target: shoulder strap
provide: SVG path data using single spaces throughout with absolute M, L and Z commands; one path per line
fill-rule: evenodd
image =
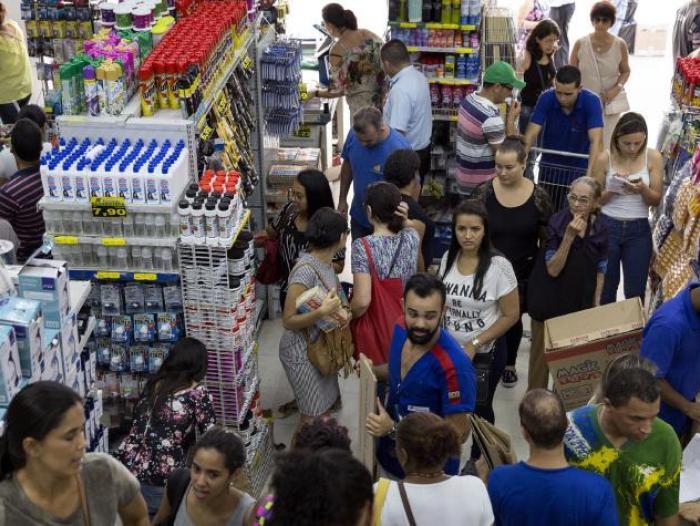
M 586 37 L 588 52 L 590 53 L 596 73 L 599 82 L 601 87 L 601 92 L 605 90 L 602 80 L 602 78 L 599 71 L 597 58 L 594 51 L 590 35 Z
M 190 474 L 188 469 L 184 468 L 181 468 L 174 471 L 168 479 L 166 488 L 166 492 L 171 510 L 171 517 L 173 522 L 182 501 L 184 497 L 190 482 Z
M 378 275 L 378 274 L 369 245 L 365 237 L 359 239 L 364 248 L 367 256 L 369 269 L 370 270 L 370 274 L 374 274 Z
M 81 507 L 83 522 L 84 526 L 91 526 L 91 522 L 88 508 L 84 485 L 80 473 L 76 477 L 77 482 L 79 491 L 79 495 Z
M 320 273 L 314 266 L 307 262 L 305 262 L 295 266 L 295 268 L 300 268 L 305 266 L 311 268 L 323 284 L 325 288 L 329 291 L 335 289 L 337 293 L 338 289 L 337 285 L 334 287 L 329 286 Z
M 399 234 L 399 242 L 391 262 L 387 276 L 388 277 L 390 277 L 392 271 L 397 260 L 403 241 L 404 237 L 403 232 L 402 230 Z
M 372 526 L 381 526 L 381 517 L 383 508 L 391 482 L 389 479 L 384 478 L 380 478 L 377 486 L 377 490 L 374 497 L 373 510 L 373 519 Z
M 398 485 L 401 499 L 409 524 L 409 526 L 416 526 L 416 522 L 410 506 L 405 488 L 404 481 L 398 481 Z

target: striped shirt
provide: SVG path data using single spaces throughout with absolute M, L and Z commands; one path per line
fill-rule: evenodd
M 35 166 L 17 171 L 0 190 L 0 217 L 10 222 L 20 242 L 20 246 L 17 251 L 17 258 L 19 263 L 23 263 L 42 243 L 45 226 L 41 212 L 36 205 L 43 195 L 43 190 L 39 168 Z
M 478 185 L 495 177 L 495 157 L 490 145 L 496 145 L 502 143 L 505 138 L 505 124 L 496 105 L 482 96 L 472 93 L 463 100 L 459 110 L 456 149 L 458 168 L 456 176 L 459 192 L 469 194 Z

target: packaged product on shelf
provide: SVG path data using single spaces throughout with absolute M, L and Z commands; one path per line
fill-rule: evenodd
M 163 296 L 163 289 L 156 285 L 149 285 L 144 287 L 145 305 L 146 312 L 152 313 L 156 313 L 164 309 Z
M 145 301 L 143 286 L 139 284 L 129 284 L 124 287 L 124 295 L 125 309 L 127 314 L 140 313 L 144 311 Z
M 62 382 L 63 376 L 61 341 L 60 330 L 46 329 L 43 331 L 42 344 L 42 363 L 41 380 L 48 380 Z
M 112 318 L 112 341 L 118 343 L 130 343 L 133 333 L 133 325 L 131 316 L 127 315 L 117 316 Z
M 32 381 L 39 380 L 41 375 L 42 347 L 42 337 L 43 329 L 41 317 L 41 305 L 39 301 L 16 297 L 7 297 L 0 302 L 0 325 L 6 325 L 14 328 L 20 360 L 22 375 Z
M 0 325 L 0 405 L 7 405 L 15 394 L 22 388 L 22 374 L 18 349 L 14 329 L 10 326 Z
M 127 347 L 124 345 L 115 344 L 113 341 L 111 348 L 110 357 L 110 370 L 116 372 L 122 372 L 128 370 L 129 364 Z
M 297 299 L 296 304 L 297 313 L 306 313 L 311 312 L 319 308 L 326 295 L 325 291 L 319 287 L 314 287 L 302 293 Z M 347 310 L 341 308 L 330 314 L 325 316 L 318 320 L 318 327 L 327 332 L 347 324 L 348 320 Z
M 141 313 L 139 314 L 134 314 L 134 340 L 138 342 L 152 342 L 155 340 L 156 326 L 154 314 L 146 313 Z
M 168 346 L 158 345 L 152 347 L 149 349 L 148 366 L 149 373 L 153 374 L 157 373 L 168 354 Z
M 148 347 L 135 345 L 130 347 L 129 351 L 130 355 L 130 370 L 133 372 L 143 372 L 147 371 Z
M 175 313 L 165 312 L 159 312 L 157 315 L 157 330 L 158 340 L 161 342 L 174 342 L 179 339 L 180 333 L 177 316 Z
M 80 361 L 80 353 L 79 344 L 80 342 L 77 329 L 77 317 L 75 313 L 71 313 L 65 320 L 60 329 L 61 345 L 61 352 L 63 363 L 64 376 L 67 377 L 70 372 L 78 369 L 77 365 Z
M 67 267 L 65 261 L 56 260 L 34 259 L 23 268 L 19 276 L 19 292 L 22 297 L 40 301 L 45 328 L 60 329 L 62 321 L 67 317 L 70 309 L 70 303 Z
M 101 299 L 101 308 L 103 316 L 116 316 L 122 314 L 122 299 L 120 287 L 118 285 L 104 284 L 100 287 Z
M 173 285 L 170 285 L 163 287 L 163 293 L 165 305 L 165 309 L 168 311 L 181 311 L 183 307 L 182 296 L 182 289 L 178 286 Z

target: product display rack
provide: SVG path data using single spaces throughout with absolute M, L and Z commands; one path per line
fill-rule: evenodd
M 252 171 L 241 172 L 245 184 L 241 184 L 241 211 L 233 241 L 227 246 L 210 246 L 181 243 L 179 237 L 181 224 L 177 212 L 179 193 L 167 205 L 125 203 L 119 218 L 92 219 L 92 203 L 55 200 L 45 196 L 40 205 L 47 219 L 47 237 L 60 257 L 69 260 L 70 276 L 103 284 L 178 285 L 183 297 L 184 328 L 187 334 L 204 342 L 213 361 L 206 382 L 214 398 L 219 423 L 239 431 L 246 445 L 248 460 L 246 470 L 251 488 L 256 495 L 262 490 L 271 466 L 271 435 L 259 411 L 259 385 L 256 338 L 261 325 L 264 301 L 256 303 L 252 269 L 248 268 L 246 296 L 250 321 L 246 325 L 249 345 L 240 350 L 240 363 L 236 369 L 227 369 L 221 358 L 235 353 L 232 339 L 223 337 L 224 332 L 198 331 L 194 314 L 205 312 L 205 302 L 198 302 L 196 311 L 192 310 L 193 283 L 191 279 L 193 266 L 213 285 L 217 284 L 216 266 L 222 263 L 227 268 L 227 253 L 232 250 L 240 233 L 255 224 L 261 224 L 264 217 L 264 198 L 256 173 L 264 173 L 266 151 L 278 147 L 278 139 L 268 136 L 265 129 L 260 97 L 259 64 L 260 51 L 276 38 L 273 27 L 261 31 L 258 20 L 249 23 L 237 36 L 233 53 L 222 55 L 222 61 L 213 68 L 216 73 L 196 110 L 187 118 L 181 109 L 160 109 L 151 116 L 142 117 L 139 94 L 131 98 L 120 115 L 64 115 L 57 118 L 58 133 L 61 138 L 118 140 L 142 138 L 162 143 L 167 140 L 174 144 L 182 140 L 187 152 L 187 176 L 190 184 L 198 180 L 206 161 L 199 150 L 208 137 L 216 138 L 227 149 L 232 145 L 215 125 L 223 112 L 232 112 L 234 120 L 233 129 L 241 154 L 222 158 L 223 170 L 236 170 L 238 159 L 251 159 L 247 163 Z M 232 76 L 244 69 L 253 73 L 239 77 L 253 95 L 250 106 L 252 126 L 245 126 L 224 103 L 231 95 Z M 135 266 L 128 250 L 142 245 L 153 251 L 171 249 L 173 256 L 172 268 L 160 268 L 154 265 Z M 96 261 L 94 253 L 86 260 L 82 251 L 103 250 L 128 254 L 125 265 L 123 258 Z M 133 373 L 128 397 L 136 397 L 148 373 Z M 136 224 L 152 225 L 151 217 L 158 218 L 159 230 L 141 233 L 132 229 L 128 222 L 141 218 Z M 232 405 L 224 398 L 223 391 L 243 394 Z M 206 287 L 211 294 L 225 293 L 224 282 L 218 282 L 218 286 Z M 115 410 L 123 413 L 128 410 L 122 397 Z M 229 313 L 228 319 L 237 322 L 236 311 Z M 224 303 L 217 300 L 208 307 L 219 307 Z M 119 402 L 121 394 L 114 398 L 110 392 L 107 397 Z M 89 327 L 96 327 L 94 316 Z

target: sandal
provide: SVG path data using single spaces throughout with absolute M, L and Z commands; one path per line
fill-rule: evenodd
M 296 399 L 286 403 L 278 407 L 277 412 L 277 417 L 283 419 L 288 417 L 298 412 L 298 405 Z

